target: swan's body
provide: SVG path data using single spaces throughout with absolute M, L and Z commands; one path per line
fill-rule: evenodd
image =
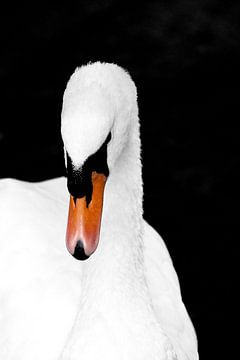
M 193 327 L 182 302 L 178 280 L 169 255 L 161 238 L 142 218 L 142 189 L 139 132 L 135 88 L 128 75 L 121 69 L 114 65 L 96 63 L 80 69 L 70 81 L 64 99 L 62 133 L 66 149 L 76 170 L 83 162 L 102 145 L 110 129 L 113 139 L 109 142 L 107 158 L 110 173 L 105 188 L 100 240 L 97 251 L 85 262 L 77 262 L 65 251 L 64 238 L 66 225 L 68 196 L 65 178 L 34 184 L 29 184 L 7 179 L 0 181 L 0 359 L 9 360 L 103 360 L 172 360 L 198 360 L 196 339 Z M 75 120 L 81 118 L 80 124 Z

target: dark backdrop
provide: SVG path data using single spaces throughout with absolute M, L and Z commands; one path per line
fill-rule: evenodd
M 106 0 L 69 3 L 64 5 L 52 2 L 46 5 L 42 2 L 22 3 L 17 7 L 10 3 L 8 9 L 1 9 L 0 106 L 0 177 L 12 177 L 29 181 L 36 181 L 65 175 L 60 128 L 60 117 L 63 91 L 70 76 L 77 66 L 98 60 L 116 63 L 128 69 L 138 87 L 143 149 L 144 202 L 145 217 L 162 235 L 169 249 L 181 283 L 183 297 L 198 334 L 200 359 L 217 359 L 226 351 L 226 358 L 235 353 L 234 330 L 235 300 L 237 283 L 234 277 L 238 255 L 237 223 L 238 219 L 239 141 L 239 99 L 240 81 L 239 21 L 240 6 L 231 1 L 211 0 L 148 1 L 144 2 Z

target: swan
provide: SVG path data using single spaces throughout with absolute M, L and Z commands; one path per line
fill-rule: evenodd
M 193 325 L 182 301 L 179 282 L 167 249 L 161 237 L 143 218 L 142 199 L 143 195 L 140 152 L 139 124 L 136 88 L 129 74 L 120 67 L 114 64 L 95 62 L 83 66 L 75 70 L 68 83 L 63 98 L 61 129 L 67 173 L 67 179 L 63 177 L 38 183 L 23 182 L 13 179 L 2 179 L 0 183 L 0 359 L 9 360 L 145 360 L 198 360 L 197 341 Z

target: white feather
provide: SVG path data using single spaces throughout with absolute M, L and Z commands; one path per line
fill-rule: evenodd
M 100 242 L 97 251 L 85 262 L 78 262 L 66 252 L 64 242 L 68 203 L 66 180 L 62 178 L 35 184 L 26 183 L 9 179 L 0 181 L 0 359 L 9 360 L 103 360 L 164 360 L 169 359 L 198 360 L 196 336 L 191 322 L 182 301 L 178 279 L 163 240 L 142 218 L 142 185 L 138 112 L 135 87 L 129 75 L 121 68 L 112 64 L 102 64 L 98 62 L 77 69 L 71 78 L 65 91 L 62 115 L 62 134 L 65 148 L 77 168 L 101 146 L 110 130 L 113 136 L 108 146 L 108 162 L 110 173 L 105 190 Z

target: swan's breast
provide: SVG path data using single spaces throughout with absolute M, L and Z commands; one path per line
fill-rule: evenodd
M 0 358 L 5 360 L 56 359 L 61 350 L 73 323 L 76 314 L 81 288 L 79 281 L 81 269 L 80 264 L 66 253 L 64 237 L 66 222 L 67 204 L 65 200 L 63 187 L 65 180 L 57 179 L 38 184 L 29 184 L 11 180 L 0 181 L 0 217 L 1 221 L 0 234 Z

